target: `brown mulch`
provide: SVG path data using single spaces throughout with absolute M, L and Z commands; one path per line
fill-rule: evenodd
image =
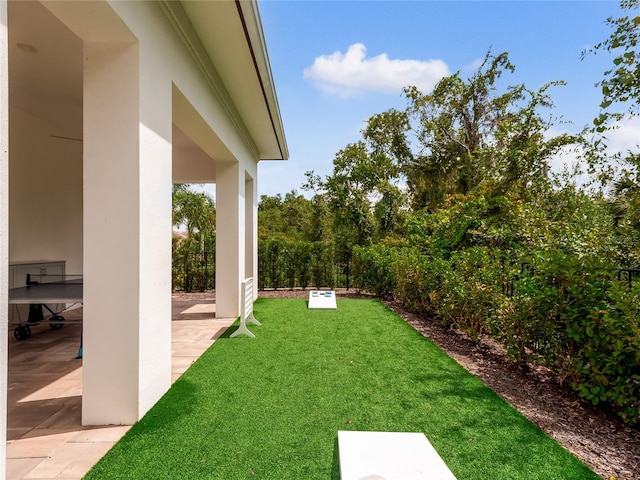
M 627 428 L 614 413 L 582 403 L 573 392 L 554 381 L 544 369 L 523 370 L 510 362 L 503 350 L 489 339 L 482 340 L 477 344 L 463 335 L 421 317 L 407 312 L 400 305 L 386 301 L 387 306 L 404 319 L 423 335 L 432 341 L 467 370 L 477 377 L 534 423 L 604 478 L 626 480 L 640 479 L 640 430 Z
M 510 362 L 502 349 L 489 339 L 483 339 L 477 344 L 467 337 L 420 316 L 407 312 L 398 303 L 385 301 L 386 305 L 423 335 L 432 341 L 467 370 L 478 378 L 602 477 L 607 479 L 628 480 L 640 479 L 640 430 L 626 427 L 614 413 L 585 404 L 569 389 L 558 384 L 542 369 L 523 370 Z M 308 298 L 308 290 L 267 290 L 258 292 L 260 298 Z M 361 298 L 370 296 L 337 289 L 336 296 L 344 298 Z

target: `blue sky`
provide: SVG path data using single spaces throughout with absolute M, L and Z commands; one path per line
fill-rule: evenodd
M 290 154 L 288 162 L 263 161 L 259 165 L 259 195 L 284 194 L 303 185 L 305 171 L 312 170 L 323 176 L 331 173 L 334 155 L 348 144 L 361 139 L 360 130 L 371 115 L 393 108 L 403 108 L 406 104 L 401 92 L 403 85 L 418 84 L 427 92 L 440 77 L 460 71 L 465 79 L 490 48 L 495 54 L 507 51 L 516 73 L 505 78 L 508 85 L 523 83 L 532 90 L 550 81 L 563 80 L 568 84 L 550 91 L 555 104 L 553 114 L 573 124 L 557 126 L 564 131 L 578 132 L 596 116 L 601 98 L 596 84 L 610 64 L 610 58 L 602 53 L 581 59 L 581 53 L 609 36 L 611 30 L 605 23 L 606 17 L 620 15 L 619 3 L 613 0 L 601 1 L 305 1 L 260 0 L 259 7 Z M 622 147 L 636 141 L 638 123 L 627 125 L 616 134 Z

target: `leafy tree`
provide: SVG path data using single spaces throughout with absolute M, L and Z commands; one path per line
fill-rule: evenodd
M 187 231 L 187 238 L 174 240 L 173 248 L 174 286 L 180 285 L 186 290 L 191 290 L 196 282 L 198 289 L 206 289 L 210 277 L 208 269 L 208 251 L 214 250 L 215 240 L 216 210 L 213 199 L 205 193 L 196 192 L 187 184 L 174 184 L 172 194 L 172 221 L 174 226 L 184 226 Z
M 606 21 L 608 25 L 614 29 L 609 38 L 597 44 L 590 52 L 605 51 L 614 54 L 613 65 L 609 70 L 604 72 L 604 78 L 599 84 L 602 90 L 603 100 L 600 106 L 602 110 L 600 114 L 594 121 L 597 131 L 604 133 L 610 120 L 619 120 L 627 113 L 633 115 L 640 113 L 638 109 L 640 102 L 640 15 L 632 15 L 640 6 L 640 0 L 622 0 L 619 6 L 630 14 L 616 18 L 610 16 Z M 626 112 L 619 109 L 626 107 Z
M 285 230 L 282 205 L 283 201 L 281 194 L 273 196 L 261 195 L 258 207 L 258 234 L 260 238 L 265 238 L 269 236 L 279 236 Z
M 286 194 L 284 200 L 280 194 L 271 197 L 263 195 L 259 201 L 258 212 L 259 236 L 263 238 L 270 237 L 276 237 L 300 240 L 309 238 L 313 212 L 312 202 L 307 199 L 303 196 L 298 194 L 295 189 Z
M 620 7 L 629 14 L 616 18 L 610 16 L 606 22 L 613 30 L 609 38 L 595 46 L 590 52 L 604 51 L 613 54 L 613 66 L 604 73 L 604 78 L 599 84 L 602 90 L 601 112 L 594 122 L 596 132 L 602 133 L 611 128 L 616 128 L 618 122 L 626 116 L 637 116 L 640 112 L 640 15 L 635 15 L 640 7 L 640 0 L 621 0 Z M 604 183 L 611 181 L 609 204 L 614 221 L 614 242 L 618 247 L 619 255 L 617 260 L 623 266 L 637 267 L 640 262 L 640 166 L 640 153 L 631 151 L 617 154 L 611 160 L 601 147 L 601 155 L 592 160 L 592 168 L 598 168 L 607 175 L 600 175 Z M 608 164 L 613 164 L 612 160 L 620 160 L 623 168 L 612 172 L 606 169 Z M 604 145 L 605 141 L 597 139 L 595 145 Z
M 407 203 L 406 195 L 397 186 L 389 185 L 380 189 L 381 197 L 374 207 L 374 214 L 376 229 L 375 236 L 375 240 L 379 242 L 386 239 L 393 239 L 404 236 L 405 230 L 405 225 L 408 212 L 406 207 Z
M 313 210 L 313 206 L 311 201 L 307 199 L 302 195 L 298 194 L 296 190 L 293 190 L 286 194 L 282 207 L 283 209 L 282 213 L 285 220 L 286 226 L 285 233 L 289 239 L 304 240 L 308 240 L 311 234 L 310 229 L 310 225 L 312 220 Z
M 411 129 L 410 117 L 407 111 L 399 111 L 395 109 L 391 109 L 387 111 L 373 115 L 368 121 L 366 126 L 362 133 L 364 138 L 375 155 L 383 155 L 394 161 L 388 165 L 390 177 L 397 177 L 400 173 L 400 166 L 404 165 L 413 160 L 413 153 L 408 142 L 407 133 Z
M 175 184 L 173 187 L 172 202 L 172 220 L 174 226 L 185 225 L 188 237 L 193 238 L 198 238 L 203 250 L 206 237 L 212 235 L 215 231 L 216 218 L 215 211 L 215 205 L 213 199 L 205 193 L 195 192 L 186 184 Z
M 563 82 L 550 82 L 534 92 L 523 85 L 508 86 L 501 90 L 500 77 L 515 70 L 506 52 L 496 56 L 488 52 L 478 70 L 465 82 L 458 72 L 441 80 L 430 94 L 423 94 L 414 87 L 405 88 L 405 93 L 409 102 L 408 112 L 412 121 L 411 128 L 415 132 L 419 151 L 413 156 L 403 155 L 406 160 L 401 166 L 406 176 L 415 208 L 425 208 L 434 212 L 449 195 L 461 194 L 466 195 L 483 182 L 490 182 L 496 195 L 503 195 L 516 189 L 519 196 L 523 195 L 536 183 L 547 181 L 548 160 L 561 149 L 581 140 L 571 136 L 561 135 L 547 140 L 545 136 L 553 125 L 553 119 L 546 119 L 540 114 L 540 109 L 554 107 L 547 90 Z
M 376 233 L 383 236 L 389 234 L 397 225 L 403 197 L 396 185 L 398 168 L 392 157 L 382 148 L 372 148 L 370 143 L 360 141 L 348 145 L 337 153 L 333 162 L 333 173 L 323 179 L 311 172 L 307 172 L 307 182 L 303 188 L 315 191 L 317 200 L 330 209 L 333 219 L 332 226 L 337 258 L 347 264 L 350 260 L 353 247 L 371 244 L 375 237 Z
M 311 214 L 306 237 L 308 241 L 315 242 L 328 243 L 332 241 L 333 237 L 332 227 L 333 217 L 326 195 L 320 194 L 315 194 L 311 199 Z

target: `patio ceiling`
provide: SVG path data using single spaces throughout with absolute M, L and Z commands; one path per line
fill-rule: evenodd
M 23 2 L 9 1 L 8 6 L 9 38 L 9 80 L 10 104 L 51 125 L 52 131 L 77 140 L 82 140 L 82 91 L 83 87 L 82 56 L 83 45 L 79 38 L 68 29 L 38 2 L 27 1 Z
M 288 152 L 273 79 L 271 71 L 257 3 L 248 1 L 196 1 L 180 2 L 217 72 L 217 73 L 257 147 L 259 159 L 284 160 L 288 158 Z M 173 4 L 178 2 L 165 2 Z
M 186 43 L 198 44 L 198 54 L 208 74 L 216 78 L 216 94 L 245 135 L 254 145 L 259 159 L 287 159 L 288 153 L 257 7 L 253 2 L 217 1 L 198 1 L 170 2 L 160 1 L 165 11 L 179 12 L 179 24 L 173 24 L 176 30 L 188 28 Z M 52 134 L 74 140 L 82 140 L 82 41 L 38 1 L 9 1 L 9 48 L 10 104 L 52 125 Z M 175 128 L 177 157 L 185 158 L 199 149 L 187 136 Z M 220 153 L 223 158 L 229 155 L 226 151 Z

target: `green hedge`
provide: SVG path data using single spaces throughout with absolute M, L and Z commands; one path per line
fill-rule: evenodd
M 339 286 L 345 286 L 344 274 L 336 263 L 334 248 L 331 243 L 317 242 L 295 241 L 279 238 L 267 238 L 258 240 L 258 287 L 263 290 L 267 288 L 328 288 L 333 289 Z
M 640 282 L 630 287 L 613 276 L 614 268 L 598 258 L 582 257 L 561 251 L 535 251 L 524 255 L 504 252 L 486 247 L 474 247 L 454 252 L 447 258 L 423 253 L 416 249 L 379 246 L 354 249 L 355 287 L 400 301 L 409 310 L 430 316 L 443 324 L 463 331 L 476 341 L 482 333 L 491 335 L 502 343 L 515 363 L 548 366 L 559 382 L 567 382 L 584 399 L 594 404 L 605 403 L 615 408 L 626 423 L 634 425 L 640 421 L 640 329 L 637 322 L 640 312 Z
M 200 242 L 192 238 L 178 239 L 174 238 L 172 244 L 172 290 L 177 291 L 203 291 L 215 288 L 215 251 L 214 247 L 210 245 L 205 245 L 209 247 L 202 252 Z M 213 243 L 213 241 L 207 243 Z

